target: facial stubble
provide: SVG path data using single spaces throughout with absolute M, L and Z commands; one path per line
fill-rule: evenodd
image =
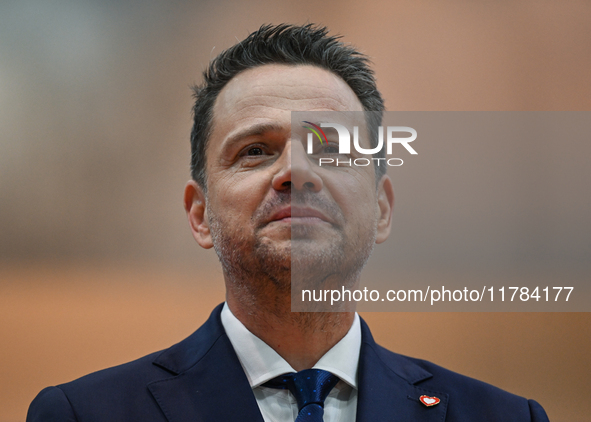
M 338 205 L 310 192 L 293 192 L 278 192 L 271 200 L 265 202 L 256 210 L 251 219 L 253 229 L 226 222 L 208 205 L 207 209 L 210 229 L 215 250 L 222 265 L 228 286 L 245 306 L 285 306 L 285 300 L 290 297 L 292 290 L 310 289 L 351 288 L 358 282 L 360 273 L 371 254 L 376 239 L 375 220 L 364 225 L 362 221 L 347 221 Z M 268 217 L 279 208 L 290 204 L 292 200 L 294 204 L 306 205 L 322 211 L 334 219 L 330 226 L 317 227 L 303 224 L 292 224 L 290 240 L 276 241 L 262 235 L 269 222 Z M 348 237 L 343 227 L 352 226 L 352 232 L 359 235 Z

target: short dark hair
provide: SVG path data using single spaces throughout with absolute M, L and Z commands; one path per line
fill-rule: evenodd
M 329 36 L 327 28 L 309 24 L 302 26 L 282 24 L 278 25 L 264 25 L 243 40 L 219 54 L 203 73 L 204 81 L 201 85 L 193 87 L 195 103 L 193 109 L 193 126 L 191 134 L 191 177 L 206 190 L 206 149 L 211 130 L 214 103 L 220 92 L 230 80 L 242 71 L 267 64 L 314 65 L 332 72 L 342 78 L 357 96 L 365 111 L 377 112 L 369 115 L 379 114 L 379 126 L 384 109 L 384 104 L 380 93 L 377 89 L 374 73 L 369 66 L 369 58 L 352 47 L 340 41 L 341 36 Z M 378 181 L 385 171 L 386 165 L 376 166 L 376 177 Z M 375 134 L 377 130 L 376 122 L 372 122 L 370 131 Z

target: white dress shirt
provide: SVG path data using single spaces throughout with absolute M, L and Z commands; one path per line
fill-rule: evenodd
M 297 402 L 289 390 L 277 389 L 261 386 L 266 382 L 284 373 L 297 372 L 276 352 L 264 342 L 253 334 L 233 315 L 225 303 L 221 315 L 221 321 L 239 359 L 252 389 L 265 422 L 281 422 L 294 421 L 298 413 Z M 356 312 L 353 324 L 347 334 L 316 363 L 313 368 L 329 371 L 341 379 L 331 391 L 325 401 L 324 422 L 354 422 L 356 417 L 358 383 L 357 377 L 361 341 L 361 331 L 359 317 Z

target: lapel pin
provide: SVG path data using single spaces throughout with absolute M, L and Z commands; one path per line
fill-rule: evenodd
M 426 396 L 428 395 L 423 395 L 419 397 L 419 400 L 427 407 L 435 406 L 436 405 L 440 403 L 440 399 L 436 397 Z

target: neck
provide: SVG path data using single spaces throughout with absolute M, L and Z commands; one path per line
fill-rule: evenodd
M 236 292 L 231 283 L 226 283 L 227 287 L 226 300 L 231 311 L 249 331 L 258 337 L 271 347 L 297 371 L 310 368 L 329 350 L 345 336 L 353 323 L 354 312 L 291 312 L 291 298 L 289 293 L 279 292 L 268 292 L 262 297 L 258 295 L 245 295 L 244 289 Z

